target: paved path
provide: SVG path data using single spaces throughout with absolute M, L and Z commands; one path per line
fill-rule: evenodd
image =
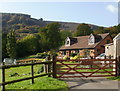
M 118 87 L 118 81 L 116 80 L 110 80 L 103 77 L 91 77 L 87 78 L 67 78 L 61 79 L 65 81 L 66 81 L 69 87 L 70 91 L 98 91 L 98 89 L 102 89 L 99 91 L 118 91 L 120 90 L 115 90 L 113 89 L 118 89 L 119 85 Z M 107 90 L 108 89 L 110 90 Z

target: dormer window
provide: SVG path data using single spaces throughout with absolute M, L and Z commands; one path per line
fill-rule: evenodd
M 95 42 L 95 38 L 93 34 L 91 34 L 88 39 L 88 45 L 93 45 Z
M 70 46 L 70 38 L 68 36 L 65 41 L 65 46 Z
M 65 41 L 65 46 L 69 46 L 77 42 L 77 38 L 67 37 Z
M 69 41 L 66 41 L 66 44 L 69 45 Z

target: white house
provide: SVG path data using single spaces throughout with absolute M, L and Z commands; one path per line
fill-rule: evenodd
M 120 33 L 113 39 L 113 43 L 107 44 L 105 46 L 105 54 L 106 56 L 110 56 L 111 58 L 115 58 L 119 56 L 120 56 Z

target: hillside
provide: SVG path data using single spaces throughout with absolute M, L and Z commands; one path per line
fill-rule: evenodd
M 20 33 L 37 33 L 39 28 L 42 27 L 46 26 L 47 24 L 53 22 L 58 22 L 56 21 L 45 21 L 41 18 L 39 19 L 31 18 L 31 16 L 26 14 L 10 13 L 2 13 L 2 24 L 3 32 L 6 33 L 10 31 L 12 29 L 14 29 Z M 67 30 L 76 31 L 77 26 L 81 23 L 64 22 L 59 22 L 61 25 L 60 29 L 63 30 Z M 89 25 L 91 28 L 93 30 L 99 27 L 99 26 L 94 25 L 90 24 Z

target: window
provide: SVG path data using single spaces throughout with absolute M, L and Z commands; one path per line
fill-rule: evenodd
M 62 55 L 66 55 L 66 51 L 64 51 L 63 50 Z
M 68 46 L 69 42 L 69 41 L 67 41 L 66 43 Z
M 107 42 L 108 45 L 110 42 L 110 40 L 105 41 Z
M 94 44 L 95 40 L 93 35 L 90 35 L 89 39 L 88 40 L 88 44 L 90 45 Z
M 75 53 L 79 53 L 79 50 L 75 50 Z

